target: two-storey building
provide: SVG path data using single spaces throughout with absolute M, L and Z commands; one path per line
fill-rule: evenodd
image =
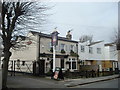
M 15 48 L 11 49 L 12 53 L 11 60 L 16 60 L 17 63 L 17 59 L 19 61 L 23 61 L 27 63 L 28 62 L 41 61 L 41 66 L 39 67 L 43 68 L 42 71 L 44 71 L 46 73 L 50 71 L 53 67 L 53 50 L 51 44 L 51 34 L 46 34 L 33 31 L 30 31 L 27 36 L 28 37 L 19 36 L 18 40 L 16 41 L 20 42 L 18 46 L 18 48 L 16 48 L 17 46 L 17 44 Z M 69 69 L 70 69 L 70 71 L 78 70 L 77 63 L 78 57 L 78 53 L 77 55 L 78 51 L 77 51 L 78 46 L 78 42 L 71 39 L 71 35 L 69 38 L 69 35 L 66 35 L 66 37 L 62 37 L 58 36 L 58 45 L 56 47 L 56 53 L 55 66 L 58 67 L 62 68 L 63 71 Z M 30 67 L 32 68 L 28 68 L 32 70 L 33 67 Z

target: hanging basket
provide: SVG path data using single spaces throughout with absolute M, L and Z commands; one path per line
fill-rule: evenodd
M 70 61 L 67 61 L 66 64 L 70 64 Z

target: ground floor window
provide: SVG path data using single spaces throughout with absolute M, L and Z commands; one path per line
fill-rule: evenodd
M 70 61 L 69 68 L 70 70 L 72 65 L 72 70 L 73 69 L 76 69 L 76 62 L 72 62 L 72 64 L 71 63 Z
M 50 62 L 50 69 L 53 69 L 53 58 Z
M 69 69 L 71 69 L 71 61 L 69 64 Z
M 61 68 L 64 68 L 64 59 L 61 59 Z
M 76 62 L 72 62 L 72 69 L 76 69 Z

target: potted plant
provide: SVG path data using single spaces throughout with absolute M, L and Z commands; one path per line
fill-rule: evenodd
M 66 61 L 66 64 L 70 64 L 70 61 Z
M 61 53 L 64 53 L 62 54 L 66 53 L 64 49 L 61 49 Z
M 51 47 L 50 50 L 50 52 L 53 52 L 53 47 Z

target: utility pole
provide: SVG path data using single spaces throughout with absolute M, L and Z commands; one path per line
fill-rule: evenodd
M 56 56 L 55 51 L 55 46 L 53 46 L 53 73 L 55 70 L 55 57 L 56 59 L 55 54 Z
M 71 72 L 72 70 L 72 57 L 71 59 Z
M 53 72 L 55 72 L 55 54 L 56 56 L 55 52 L 55 48 L 58 43 L 58 35 L 59 33 L 55 30 L 56 31 L 52 32 L 52 38 L 51 43 L 53 47 Z M 55 29 L 56 29 L 56 28 L 55 27 Z

